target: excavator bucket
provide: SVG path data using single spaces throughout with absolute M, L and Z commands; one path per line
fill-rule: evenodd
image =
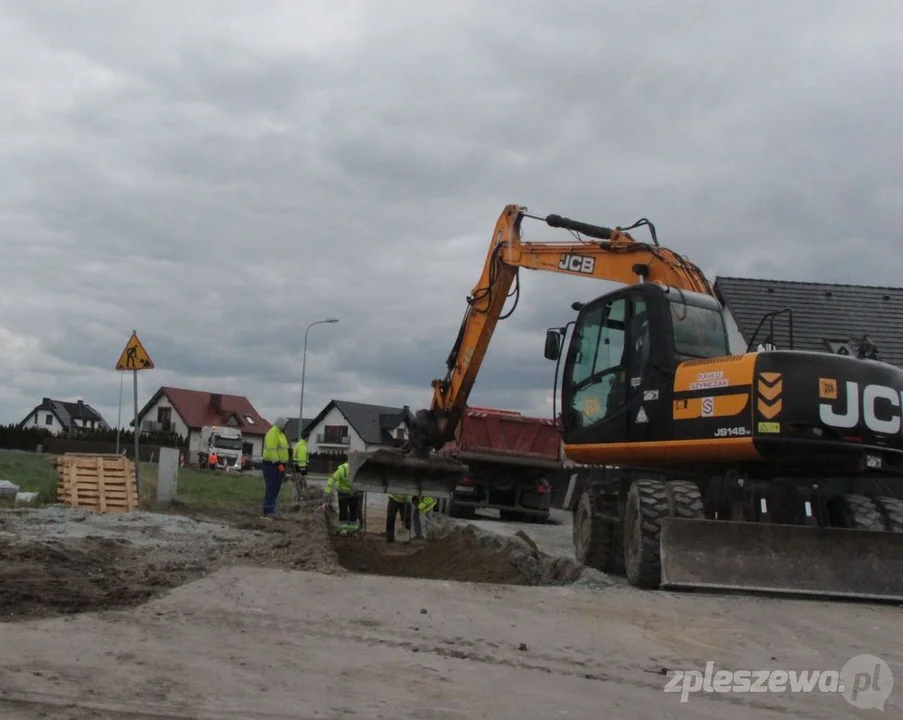
M 353 489 L 372 492 L 406 494 L 438 498 L 449 497 L 454 489 L 468 472 L 468 467 L 452 458 L 441 457 L 421 458 L 409 454 L 391 450 L 379 450 L 372 453 L 354 453 L 349 458 L 349 472 Z
M 903 533 L 881 532 L 853 529 L 709 520 L 667 518 L 662 521 L 661 544 L 662 588 L 727 590 L 899 602 L 903 601 Z

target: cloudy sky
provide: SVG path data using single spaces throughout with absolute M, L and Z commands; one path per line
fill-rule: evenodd
M 0 422 L 18 422 L 44 396 L 90 402 L 115 425 L 121 377 L 112 368 L 134 328 L 158 367 L 140 376 L 141 403 L 161 384 L 247 395 L 266 417 L 297 413 L 303 330 L 312 321 L 335 315 L 341 322 L 312 328 L 309 338 L 305 416 L 334 398 L 424 407 L 454 339 L 499 213 L 508 202 L 606 225 L 626 225 L 645 215 L 654 221 L 662 243 L 687 255 L 710 274 L 899 285 L 903 181 L 903 100 L 898 90 L 903 61 L 903 8 L 897 0 L 544 1 L 282 0 L 1 0 L 0 5 L 0 149 L 0 233 Z M 542 358 L 543 330 L 571 319 L 570 303 L 613 288 L 603 283 L 523 272 L 519 309 L 499 326 L 470 402 L 548 415 L 555 366 Z M 526 226 L 527 239 L 561 238 L 561 233 L 536 223 Z

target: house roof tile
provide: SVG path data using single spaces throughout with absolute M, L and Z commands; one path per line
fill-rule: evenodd
M 369 404 L 340 400 L 332 400 L 305 428 L 305 433 L 309 433 L 312 426 L 320 422 L 329 410 L 334 406 L 340 411 L 364 442 L 368 444 L 395 444 L 391 433 L 405 418 L 409 423 L 413 419 L 409 407 L 395 407 Z
M 729 308 L 746 342 L 750 342 L 764 314 L 788 307 L 792 309 L 793 345 L 796 349 L 827 352 L 834 351 L 828 343 L 857 343 L 865 334 L 876 345 L 880 360 L 903 368 L 903 288 L 823 283 L 783 281 L 730 277 L 718 277 L 715 282 L 715 289 L 722 302 Z M 790 347 L 788 315 L 775 317 L 773 342 L 779 347 Z M 755 342 L 764 342 L 769 332 L 767 321 L 759 332 Z
M 99 412 L 87 403 L 81 402 L 60 401 L 45 397 L 29 414 L 28 418 L 35 413 L 44 411 L 53 413 L 65 429 L 69 429 L 73 426 L 74 420 L 94 421 L 101 430 L 109 428 L 108 424 Z
M 262 417 L 246 397 L 233 395 L 162 386 L 148 402 L 139 414 L 140 421 L 149 409 L 162 395 L 167 397 L 175 411 L 190 429 L 198 429 L 206 425 L 225 425 L 233 415 L 238 423 L 234 426 L 247 435 L 265 435 L 272 424 Z M 213 404 L 216 400 L 219 404 L 218 408 Z

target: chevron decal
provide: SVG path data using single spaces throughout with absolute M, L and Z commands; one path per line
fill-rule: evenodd
M 781 392 L 783 388 L 782 377 L 781 373 L 769 372 L 764 372 L 759 374 L 757 386 L 757 391 L 758 395 L 756 405 L 758 411 L 761 416 L 768 420 L 775 418 L 781 412 L 782 406 Z

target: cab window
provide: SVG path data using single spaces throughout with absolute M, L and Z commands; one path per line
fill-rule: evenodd
M 575 344 L 577 349 L 573 357 L 568 379 L 571 391 L 570 408 L 581 421 L 582 426 L 592 425 L 610 415 L 623 404 L 623 393 L 618 391 L 625 379 L 622 365 L 625 346 L 625 332 L 626 298 L 620 297 L 591 309 L 584 317 L 576 329 Z
M 680 355 L 697 358 L 721 357 L 730 355 L 724 319 L 720 311 L 688 304 L 678 300 L 670 302 L 670 307 L 674 337 L 675 351 Z

